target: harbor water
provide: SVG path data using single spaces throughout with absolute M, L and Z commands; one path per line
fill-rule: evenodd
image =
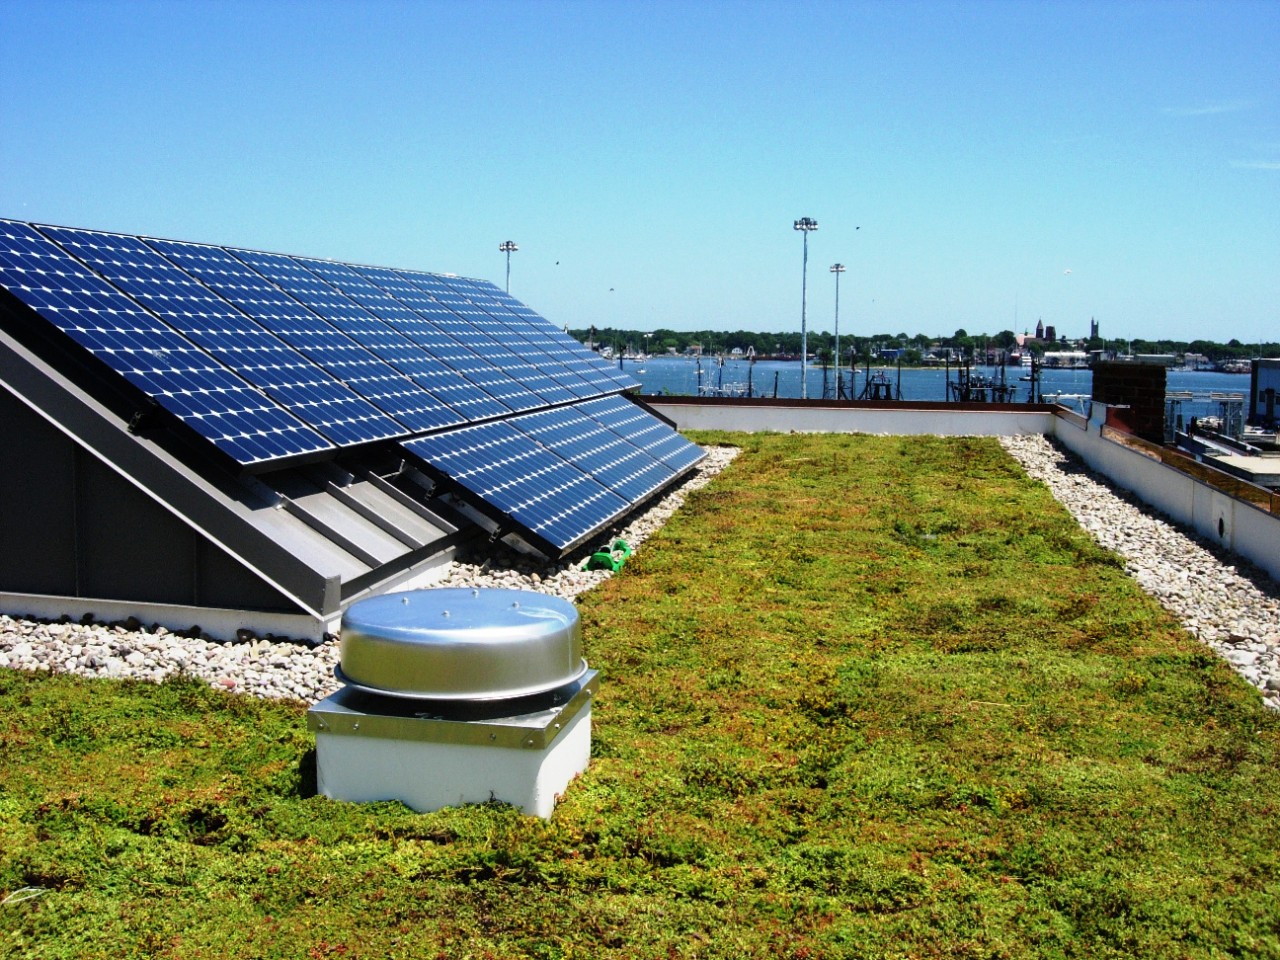
M 801 364 L 797 361 L 754 361 L 710 358 L 652 357 L 642 360 L 625 359 L 614 362 L 641 382 L 644 395 L 739 396 L 794 398 L 801 397 Z M 1169 369 L 1165 386 L 1169 393 L 1193 394 L 1181 403 L 1180 411 L 1185 418 L 1219 415 L 1220 402 L 1214 394 L 1248 395 L 1249 375 Z M 872 365 L 871 378 L 886 385 L 892 399 L 941 402 L 948 400 L 948 372 L 945 367 L 912 368 Z M 1040 372 L 1039 393 L 1045 401 L 1056 401 L 1078 410 L 1091 394 L 1092 376 L 1090 369 L 1044 368 Z M 1013 366 L 1002 369 L 997 367 L 972 367 L 972 371 L 1013 388 L 1013 402 L 1027 402 L 1032 384 L 1023 378 L 1030 371 Z M 810 399 L 837 399 L 836 370 L 810 363 L 807 378 L 807 394 Z M 852 371 L 843 369 L 844 398 L 863 398 L 868 374 L 864 366 Z M 949 372 L 952 382 L 958 378 L 954 365 Z

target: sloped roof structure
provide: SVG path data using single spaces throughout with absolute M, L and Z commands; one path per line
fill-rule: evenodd
M 328 625 L 357 596 L 409 584 L 471 537 L 508 538 L 553 558 L 577 549 L 686 474 L 703 456 L 664 419 L 626 393 L 639 384 L 488 281 L 210 245 L 0 220 L 0 504 L 0 604 L 14 612 L 31 596 L 104 603 L 277 612 Z

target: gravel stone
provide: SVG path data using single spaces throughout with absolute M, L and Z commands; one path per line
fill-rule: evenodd
M 1280 585 L 1187 532 L 1089 469 L 1041 435 L 1003 437 L 1000 442 L 1034 479 L 1040 480 L 1100 544 L 1122 557 L 1129 575 L 1178 619 L 1190 635 L 1212 649 L 1260 691 L 1267 706 L 1280 710 Z M 338 661 L 338 643 L 259 639 L 247 632 L 237 643 L 222 643 L 203 637 L 198 626 L 182 632 L 112 624 L 49 623 L 0 615 L 0 669 L 53 670 L 93 677 L 160 679 L 180 672 L 199 677 L 213 686 L 261 697 L 318 701 L 339 687 L 332 672 Z M 579 569 L 597 544 L 564 561 L 547 563 L 501 545 L 483 562 L 456 561 L 443 567 L 435 586 L 530 589 L 571 600 L 614 574 L 608 571 Z M 682 506 L 688 493 L 701 487 L 732 462 L 737 449 L 715 447 L 687 481 L 627 520 L 627 525 L 600 543 L 621 537 L 636 551 Z
M 158 627 L 151 631 L 138 624 L 48 623 L 0 614 L 0 668 L 69 673 L 91 677 L 134 678 L 157 681 L 178 673 L 193 675 L 218 688 L 265 698 L 290 698 L 307 702 L 318 701 L 340 687 L 333 673 L 339 659 L 339 645 L 333 637 L 322 643 L 259 638 L 250 631 L 241 631 L 235 642 L 221 643 L 202 636 L 199 626 L 177 633 Z M 635 552 L 681 507 L 689 493 L 706 485 L 738 455 L 736 448 L 711 447 L 702 463 L 683 483 L 629 517 L 625 526 L 568 559 L 551 563 L 517 552 L 501 543 L 484 562 L 453 562 L 443 567 L 435 587 L 500 587 L 534 590 L 570 600 L 614 574 L 608 571 L 578 569 L 594 549 L 617 538 L 625 539 Z
M 1268 708 L 1280 709 L 1280 585 L 1242 559 L 1208 543 L 1117 487 L 1041 435 L 1001 437 L 1002 445 L 1034 479 L 1040 480 L 1098 543 L 1122 557 L 1128 574 L 1178 620 L 1191 635 L 1215 652 L 1261 692 Z

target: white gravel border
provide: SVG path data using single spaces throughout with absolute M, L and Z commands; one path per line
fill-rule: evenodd
M 71 673 L 90 677 L 131 678 L 158 681 L 180 672 L 204 679 L 213 686 L 267 698 L 292 698 L 307 702 L 318 701 L 341 686 L 332 674 L 340 656 L 337 642 L 318 644 L 261 640 L 226 643 L 177 634 L 162 628 L 133 630 L 117 625 L 42 622 L 0 614 L 0 668 Z M 713 447 L 688 479 L 629 521 L 623 529 L 563 561 L 544 564 L 500 544 L 492 559 L 479 565 L 456 561 L 445 566 L 436 587 L 499 587 L 534 590 L 570 599 L 614 574 L 606 570 L 581 571 L 580 565 L 593 550 L 619 537 L 636 550 L 684 504 L 687 494 L 705 485 L 739 454 L 737 448 Z
M 1041 435 L 1000 437 L 1001 446 L 1023 465 L 1029 476 L 1045 483 L 1055 497 L 1099 544 L 1122 557 L 1127 572 L 1192 634 L 1225 659 L 1244 678 L 1262 692 L 1265 705 L 1280 711 L 1280 587 L 1262 571 L 1240 572 L 1248 567 L 1244 561 L 1221 553 L 1128 494 L 1110 485 L 1107 480 Z
M 1122 556 L 1130 575 L 1201 640 L 1262 692 L 1265 705 L 1280 710 L 1280 587 L 1261 574 L 1240 575 L 1241 565 L 1221 556 L 1132 497 L 1120 492 L 1041 435 L 1000 437 L 1003 446 L 1035 479 L 1040 480 L 1100 544 Z M 48 623 L 0 615 L 0 668 L 66 672 L 89 676 L 158 680 L 184 672 L 220 687 L 264 697 L 317 701 L 339 687 L 332 671 L 338 660 L 338 645 L 258 641 L 220 644 L 159 629 L 131 631 L 119 626 Z M 458 561 L 445 567 L 438 586 L 500 587 L 535 590 L 571 599 L 613 574 L 578 569 L 586 553 L 555 564 L 542 564 L 502 547 L 491 561 L 478 565 Z M 688 492 L 705 485 L 731 462 L 739 450 L 714 446 L 692 477 L 635 518 L 618 535 L 637 550 L 683 503 Z

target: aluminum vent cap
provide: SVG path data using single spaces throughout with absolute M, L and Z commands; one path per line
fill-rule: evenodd
M 571 602 L 537 592 L 505 589 L 439 588 L 387 594 L 352 603 L 341 619 L 339 678 L 353 686 L 381 695 L 438 700 L 491 700 L 532 696 L 571 683 L 585 672 L 578 612 Z

